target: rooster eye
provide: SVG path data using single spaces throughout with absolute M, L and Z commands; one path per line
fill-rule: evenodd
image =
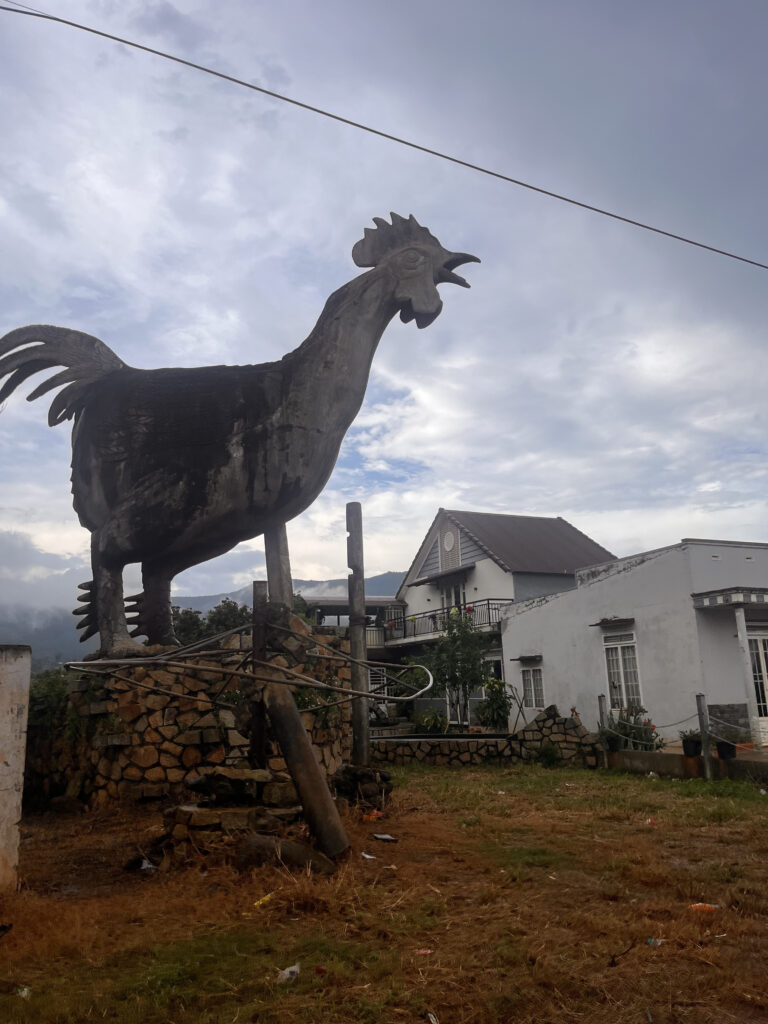
M 417 249 L 407 249 L 402 255 L 403 262 L 409 266 L 415 266 L 423 260 L 422 254 Z

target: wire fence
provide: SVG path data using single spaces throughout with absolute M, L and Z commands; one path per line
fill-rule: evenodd
M 435 683 L 427 666 L 412 663 L 398 673 L 386 672 L 393 667 L 390 663 L 355 658 L 321 641 L 315 636 L 298 632 L 271 622 L 269 628 L 295 639 L 304 647 L 304 658 L 316 657 L 313 651 L 322 650 L 324 660 L 385 670 L 376 685 L 364 691 L 323 681 L 285 665 L 256 658 L 252 650 L 243 651 L 239 666 L 222 665 L 220 671 L 223 681 L 213 695 L 196 698 L 214 707 L 233 709 L 238 705 L 220 696 L 234 680 L 289 685 L 331 693 L 340 693 L 344 696 L 332 702 L 325 701 L 318 705 L 303 707 L 302 711 L 317 712 L 360 699 L 390 703 L 410 702 L 429 692 Z M 207 673 L 215 670 L 209 662 L 237 655 L 237 651 L 221 646 L 222 642 L 237 634 L 252 633 L 252 624 L 233 628 L 171 651 L 139 658 L 109 659 L 67 663 L 66 668 L 102 677 L 109 676 L 142 690 L 166 696 L 179 697 L 178 693 L 156 684 L 136 680 L 124 671 L 131 667 L 161 666 L 165 668 L 190 669 L 197 666 Z M 415 670 L 426 674 L 426 685 L 418 686 L 405 677 Z M 258 668 L 269 671 L 269 676 L 259 672 Z M 391 694 L 390 689 L 398 689 L 400 693 Z
M 606 714 L 603 697 L 599 699 L 600 734 L 605 737 L 616 737 L 624 742 L 624 749 L 658 750 L 665 745 L 666 739 L 659 735 L 659 731 L 673 728 L 691 722 L 697 722 L 699 727 L 689 730 L 690 738 L 700 740 L 702 752 L 707 757 L 712 743 L 731 745 L 735 748 L 752 746 L 753 730 L 751 726 L 729 721 L 709 713 L 704 695 L 698 695 L 697 702 L 700 706 L 695 713 L 673 722 L 655 724 L 649 717 L 640 722 L 631 720 L 646 712 L 641 708 L 613 709 Z M 685 740 L 686 736 L 682 731 L 679 738 Z M 618 711 L 618 718 L 614 718 L 614 711 Z

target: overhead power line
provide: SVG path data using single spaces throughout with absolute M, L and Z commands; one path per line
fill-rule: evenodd
M 763 263 L 655 226 L 636 220 L 552 191 L 394 135 L 293 98 L 275 92 L 249 82 L 169 53 L 70 20 L 44 13 L 20 4 L 16 7 L 0 6 L 0 11 L 38 18 L 67 26 L 143 51 L 270 97 L 398 144 L 469 169 L 485 175 L 656 234 L 763 269 L 768 270 L 768 264 Z

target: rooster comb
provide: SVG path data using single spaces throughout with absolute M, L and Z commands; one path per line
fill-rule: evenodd
M 375 229 L 364 228 L 364 237 L 355 244 L 352 251 L 352 257 L 355 264 L 360 267 L 375 267 L 388 255 L 411 244 L 425 243 L 435 246 L 440 246 L 439 242 L 426 228 L 419 225 L 414 216 L 410 215 L 407 219 L 392 211 L 390 224 L 385 219 L 374 217 Z

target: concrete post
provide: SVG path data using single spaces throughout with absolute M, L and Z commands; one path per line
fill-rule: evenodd
M 360 662 L 367 659 L 362 517 L 361 506 L 359 502 L 351 502 L 346 505 L 347 543 L 347 556 L 348 566 L 352 571 L 348 578 L 350 656 Z M 370 761 L 369 701 L 365 698 L 357 698 L 352 705 L 352 719 L 353 737 L 352 762 L 359 766 L 368 766 Z M 369 688 L 368 669 L 352 660 L 351 667 L 351 684 L 353 690 L 367 692 Z
M 704 762 L 705 776 L 706 780 L 711 780 L 713 775 L 712 759 L 711 754 L 711 742 L 708 712 L 706 698 L 703 693 L 697 693 L 696 698 L 697 708 L 702 744 L 702 754 Z
M 607 723 L 607 714 L 606 710 L 607 704 L 607 698 L 603 693 L 598 696 L 599 721 L 599 725 L 601 729 L 606 727 Z
M 17 887 L 19 835 L 26 747 L 26 736 L 31 668 L 31 649 L 21 645 L 0 645 L 0 892 L 15 892 Z

